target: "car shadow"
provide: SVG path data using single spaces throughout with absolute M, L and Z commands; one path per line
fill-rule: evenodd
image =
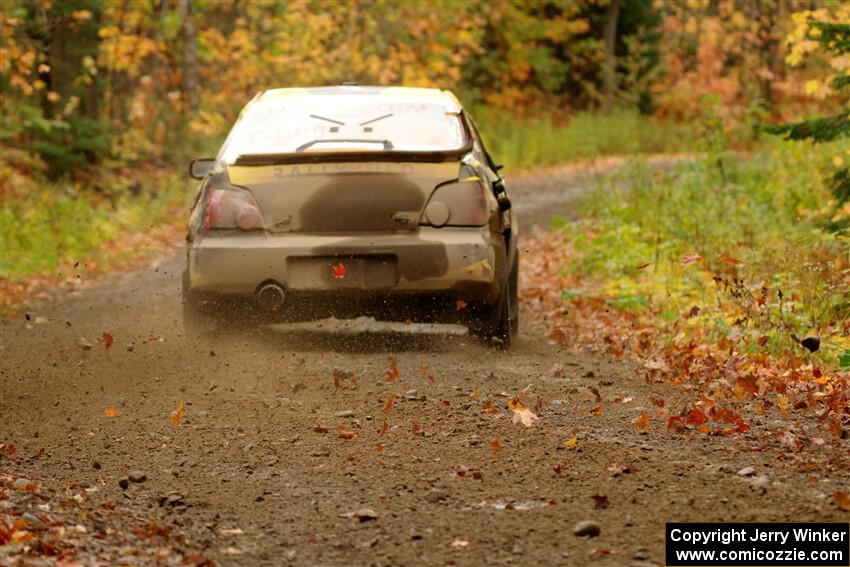
M 254 332 L 254 336 L 268 347 L 296 351 L 331 351 L 356 354 L 410 352 L 450 352 L 471 343 L 478 343 L 475 337 L 469 336 L 466 328 L 458 325 L 381 322 L 366 317 L 350 320 L 330 319 L 305 323 L 293 323 L 263 326 Z

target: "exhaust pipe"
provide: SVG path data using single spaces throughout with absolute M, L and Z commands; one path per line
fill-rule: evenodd
M 285 301 L 285 293 L 283 288 L 279 285 L 275 283 L 270 283 L 261 287 L 256 294 L 258 308 L 267 312 L 274 312 L 280 310 Z

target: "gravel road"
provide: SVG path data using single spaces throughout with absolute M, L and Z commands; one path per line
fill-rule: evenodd
M 130 565 L 211 559 L 221 565 L 662 565 L 665 521 L 847 521 L 849 517 L 832 503 L 833 491 L 847 488 L 847 440 L 794 450 L 777 441 L 777 429 L 807 426 L 756 418 L 746 434 L 727 437 L 676 434 L 657 422 L 640 434 L 632 422 L 642 411 L 652 412 L 651 396 L 674 404 L 688 395 L 683 388 L 640 381 L 626 363 L 563 348 L 547 341 L 543 323 L 525 316 L 517 347 L 508 353 L 488 349 L 456 328 L 323 323 L 285 327 L 194 342 L 182 336 L 180 317 L 180 252 L 150 269 L 112 277 L 109 283 L 30 312 L 30 318 L 0 320 L 0 443 L 16 448 L 0 455 L 0 470 L 10 483 L 23 476 L 57 495 L 80 494 L 79 498 L 52 504 L 22 490 L 0 501 L 0 514 L 65 514 L 88 535 L 76 557 L 85 565 L 118 559 Z M 554 214 L 574 215 L 576 199 L 594 186 L 594 175 L 565 170 L 548 176 L 513 179 L 515 198 L 525 228 Z M 505 402 L 529 386 L 522 399 L 541 416 L 530 428 L 513 421 Z M 21 547 L 0 546 L 0 564 L 13 563 Z M 397 361 L 398 380 L 388 383 L 391 358 Z M 133 472 L 144 473 L 144 482 L 120 482 Z M 586 521 L 587 536 L 573 535 L 577 523 Z M 102 342 L 105 331 L 115 340 L 108 350 Z M 169 533 L 148 533 L 156 524 Z M 171 419 L 183 401 L 182 415 Z

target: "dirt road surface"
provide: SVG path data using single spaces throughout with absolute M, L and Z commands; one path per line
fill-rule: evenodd
M 66 554 L 85 564 L 139 564 L 213 561 L 223 565 L 663 565 L 665 521 L 847 521 L 849 515 L 832 504 L 833 491 L 847 488 L 847 440 L 791 449 L 777 440 L 776 430 L 811 426 L 755 416 L 747 433 L 726 437 L 674 433 L 656 421 L 643 433 L 632 422 L 643 411 L 652 412 L 651 396 L 674 404 L 688 395 L 681 387 L 643 382 L 626 363 L 561 347 L 547 340 L 544 324 L 525 314 L 517 347 L 508 353 L 490 349 L 455 328 L 322 323 L 191 341 L 182 336 L 180 309 L 181 253 L 151 269 L 116 276 L 107 284 L 29 312 L 30 317 L 0 321 L 0 472 L 7 499 L 0 498 L 0 520 L 27 513 L 32 534 L 48 529 L 42 522 L 63 520 L 80 548 Z M 517 207 L 529 226 L 555 213 L 573 215 L 576 198 L 594 184 L 594 177 L 565 170 L 557 175 L 513 180 Z M 529 427 L 513 422 L 506 401 L 531 384 L 523 398 L 541 417 Z M 24 544 L 0 546 L 0 564 L 16 562 Z M 573 535 L 576 522 L 591 521 L 601 532 L 595 537 Z M 398 380 L 388 384 L 392 356 L 397 360 Z M 145 474 L 143 483 L 123 480 L 135 471 Z M 110 332 L 115 344 L 105 349 L 102 333 Z M 488 399 L 495 412 L 481 411 Z M 40 488 L 26 489 L 23 477 Z M 183 400 L 182 415 L 171 418 Z

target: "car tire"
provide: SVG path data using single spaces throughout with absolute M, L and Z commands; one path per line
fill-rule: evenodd
M 518 262 L 516 261 L 503 283 L 502 290 L 495 304 L 481 314 L 481 318 L 472 325 L 475 334 L 486 343 L 494 343 L 500 349 L 507 350 L 511 348 L 512 343 L 518 332 Z

